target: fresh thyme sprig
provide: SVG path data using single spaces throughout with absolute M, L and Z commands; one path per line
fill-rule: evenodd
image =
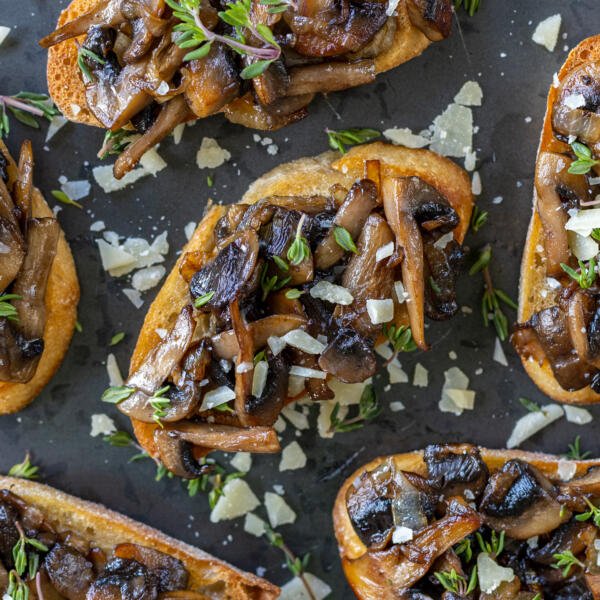
M 346 146 L 352 146 L 362 144 L 373 140 L 381 136 L 381 132 L 377 130 L 368 128 L 352 128 L 345 130 L 332 130 L 326 127 L 325 132 L 328 137 L 329 146 L 334 150 L 338 151 L 343 155 L 346 151 Z
M 569 550 L 564 552 L 560 553 L 553 554 L 553 558 L 558 562 L 551 564 L 552 568 L 558 569 L 562 569 L 562 573 L 565 578 L 569 575 L 571 568 L 578 566 L 584 569 L 584 564 L 575 557 L 572 551 Z
M 348 230 L 343 227 L 339 226 L 334 226 L 334 238 L 337 244 L 343 249 L 348 252 L 353 252 L 351 253 L 357 254 L 358 252 L 357 248 Z
M 149 404 L 154 410 L 152 417 L 155 422 L 162 428 L 164 427 L 161 420 L 163 418 L 167 415 L 167 409 L 171 407 L 171 400 L 163 396 L 170 390 L 170 386 L 166 385 L 155 392 L 149 400 Z
M 23 461 L 12 466 L 9 471 L 7 475 L 11 476 L 31 480 L 37 479 L 39 475 L 39 467 L 32 464 L 30 459 L 30 455 L 31 454 L 27 453 Z
M 392 346 L 393 352 L 392 356 L 386 361 L 386 364 L 391 363 L 398 354 L 402 352 L 413 352 L 417 347 L 412 336 L 412 332 L 410 327 L 383 324 L 382 331 Z
M 54 105 L 47 95 L 28 92 L 21 92 L 11 96 L 6 96 L 0 95 L 0 138 L 7 136 L 10 132 L 10 126 L 7 109 L 20 122 L 32 128 L 39 129 L 40 126 L 35 117 L 39 117 L 46 118 L 49 122 L 56 116 L 60 115 L 60 112 Z
M 188 61 L 201 58 L 207 55 L 213 43 L 223 43 L 240 55 L 252 58 L 253 62 L 243 69 L 240 75 L 243 79 L 251 79 L 260 75 L 281 55 L 281 49 L 268 26 L 262 23 L 254 24 L 250 16 L 251 10 L 251 0 L 237 0 L 226 4 L 226 9 L 217 13 L 220 19 L 234 28 L 236 37 L 217 34 L 206 27 L 202 21 L 200 14 L 200 6 L 201 0 L 165 0 L 173 11 L 173 16 L 180 21 L 173 29 L 180 34 L 175 43 L 181 48 L 191 50 L 184 56 L 184 61 Z M 262 47 L 250 46 L 246 41 L 244 30 L 247 30 L 262 43 Z
M 298 224 L 294 240 L 288 249 L 287 253 L 287 257 L 291 265 L 296 266 L 300 265 L 302 262 L 310 256 L 310 248 L 307 240 L 302 234 L 302 229 L 307 214 L 303 214 L 298 223 Z
M 199 297 L 194 300 L 194 305 L 196 308 L 200 308 L 208 303 L 213 297 L 215 293 L 215 291 L 210 291 L 205 294 Z
M 455 0 L 454 5 L 456 10 L 462 6 L 467 13 L 472 17 L 479 10 L 480 6 L 481 0 Z
M 494 530 L 492 530 L 489 541 L 485 540 L 480 532 L 476 532 L 475 536 L 482 552 L 489 554 L 493 559 L 497 559 L 503 551 L 505 539 L 505 532 L 501 531 L 499 534 Z
M 596 262 L 594 258 L 591 258 L 587 264 L 582 260 L 578 260 L 579 268 L 579 272 L 573 269 L 569 266 L 563 263 L 559 264 L 564 272 L 568 274 L 573 280 L 577 282 L 581 289 L 588 289 L 593 285 L 597 277 L 596 266 Z
M 353 417 L 341 420 L 338 416 L 340 408 L 339 402 L 336 402 L 330 417 L 330 424 L 329 432 L 337 432 L 339 433 L 353 431 L 363 427 L 366 421 L 369 421 L 377 417 L 381 412 L 382 408 L 379 403 L 372 385 L 368 383 L 365 387 L 360 398 L 358 414 Z
M 584 499 L 589 509 L 587 512 L 576 515 L 575 518 L 578 521 L 583 522 L 592 519 L 594 523 L 597 527 L 600 527 L 600 508 L 596 507 L 588 498 L 584 497 Z
M 299 4 L 294 0 L 259 0 L 259 4 L 270 6 L 269 7 L 267 12 L 270 14 L 276 14 L 284 12 L 289 8 L 297 10 Z
M 465 577 L 459 574 L 453 569 L 449 572 L 445 571 L 441 572 L 434 572 L 434 576 L 446 591 L 462 596 L 466 596 L 474 591 L 477 585 L 478 580 L 477 575 L 477 567 L 475 566 L 472 571 L 468 581 L 467 581 Z
M 301 580 L 308 595 L 311 600 L 317 600 L 314 592 L 305 576 L 306 570 L 311 559 L 310 552 L 301 557 L 297 557 L 285 542 L 281 534 L 273 530 L 269 525 L 265 525 L 265 535 L 271 545 L 276 548 L 280 549 L 284 553 L 287 567 L 293 575 Z
M 114 346 L 118 344 L 122 341 L 124 340 L 126 333 L 121 331 L 113 335 L 109 343 L 109 346 Z
M 488 211 L 483 211 L 476 205 L 475 205 L 472 213 L 470 226 L 474 233 L 476 233 L 487 223 L 489 216 Z
M 71 205 L 76 207 L 83 210 L 83 206 L 78 202 L 70 198 L 64 191 L 60 190 L 52 190 L 51 192 L 52 196 L 60 202 L 67 205 Z
M 110 155 L 118 155 L 134 140 L 137 135 L 135 132 L 123 129 L 119 129 L 115 131 L 107 130 L 104 137 L 103 143 L 97 154 L 98 158 L 103 159 Z
M 527 411 L 532 412 L 540 412 L 541 410 L 540 406 L 536 403 L 535 402 L 524 397 L 519 397 L 519 402 Z
M 11 303 L 12 300 L 20 300 L 21 296 L 14 294 L 4 294 L 0 296 L 0 318 L 7 318 L 9 321 L 18 322 L 19 318 L 17 310 Z
M 459 556 L 464 555 L 464 559 L 467 563 L 470 562 L 473 556 L 472 543 L 470 538 L 464 538 L 454 549 L 455 553 Z
M 587 451 L 583 452 L 581 449 L 581 436 L 577 435 L 575 438 L 573 443 L 568 445 L 568 451 L 564 457 L 572 460 L 584 460 L 590 456 L 591 452 Z
M 133 393 L 135 389 L 128 386 L 122 385 L 124 386 L 112 386 L 106 389 L 103 393 L 101 397 L 101 401 L 114 404 L 118 404 L 123 401 L 129 398 Z
M 78 49 L 78 53 L 77 64 L 84 77 L 86 83 L 92 82 L 95 79 L 88 65 L 88 61 L 94 62 L 100 65 L 106 64 L 106 60 L 91 50 L 79 44 Z
M 9 571 L 9 579 L 6 594 L 10 600 L 29 600 L 29 587 L 14 570 Z
M 489 321 L 493 321 L 498 337 L 501 341 L 505 341 L 508 336 L 508 320 L 501 307 L 502 303 L 516 310 L 517 306 L 513 300 L 504 292 L 500 289 L 494 287 L 489 268 L 492 256 L 492 250 L 490 245 L 486 245 L 482 250 L 478 258 L 469 271 L 469 276 L 481 272 L 484 279 L 484 291 L 481 308 L 484 324 L 487 328 Z
M 574 174 L 586 174 L 595 166 L 600 164 L 600 160 L 595 160 L 592 156 L 592 152 L 590 148 L 584 144 L 576 141 L 571 144 L 572 149 L 578 160 L 573 161 L 569 167 L 568 172 Z
M 48 547 L 36 539 L 26 537 L 26 536 L 21 526 L 17 521 L 16 526 L 19 533 L 19 539 L 12 549 L 12 555 L 16 573 L 20 578 L 24 575 L 26 570 L 33 574 L 32 579 L 37 571 L 37 566 L 39 563 L 39 557 L 34 553 L 29 554 L 26 549 L 30 546 L 36 550 L 43 552 L 48 552 Z M 37 558 L 32 558 L 33 555 Z
M 265 263 L 261 272 L 260 283 L 262 290 L 262 301 L 265 301 L 268 296 L 271 292 L 280 290 L 288 284 L 291 280 L 290 276 L 280 279 L 276 274 L 268 277 L 268 265 Z

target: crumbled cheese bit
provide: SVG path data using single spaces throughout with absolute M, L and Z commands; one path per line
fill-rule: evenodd
M 226 386 L 220 386 L 207 392 L 204 396 L 200 411 L 206 411 L 235 399 L 236 395 L 234 390 Z
M 560 14 L 555 14 L 540 22 L 537 26 L 532 36 L 532 40 L 536 43 L 545 47 L 548 51 L 553 52 L 555 48 L 558 38 L 562 19 Z
M 570 481 L 576 473 L 577 469 L 576 463 L 574 461 L 568 460 L 562 458 L 558 461 L 557 468 L 557 474 L 559 478 L 563 481 Z
M 295 404 L 289 404 L 282 409 L 281 414 L 286 419 L 298 430 L 306 430 L 310 427 L 307 415 L 295 409 Z
M 305 367 L 297 365 L 292 365 L 289 370 L 289 375 L 297 377 L 305 378 L 322 379 L 326 379 L 327 374 L 323 371 L 315 369 Z
M 90 225 L 90 231 L 95 232 L 99 232 L 105 229 L 105 225 L 104 221 L 98 220 L 100 221 L 96 221 Z
M 400 401 L 394 401 L 390 403 L 390 410 L 393 412 L 399 412 L 405 409 L 405 408 L 404 404 Z
M 401 544 L 412 540 L 414 535 L 414 531 L 408 527 L 402 526 L 397 526 L 394 530 L 392 536 L 392 542 L 395 544 Z
M 185 226 L 184 231 L 187 241 L 191 240 L 197 225 L 195 222 L 190 222 Z
M 564 98 L 563 103 L 566 106 L 571 109 L 575 109 L 583 107 L 586 105 L 586 100 L 583 94 L 571 94 Z
M 106 364 L 106 368 L 109 379 L 109 386 L 121 386 L 124 384 L 124 380 L 121 374 L 116 358 L 114 354 L 110 353 L 107 357 Z
M 309 596 L 303 581 L 299 577 L 295 577 L 281 587 L 281 594 L 278 600 L 310 600 Z M 331 587 L 311 573 L 306 572 L 303 576 L 310 588 L 316 600 L 323 600 L 329 596 L 332 592 Z
M 128 172 L 125 176 L 117 180 L 113 174 L 113 165 L 103 165 L 93 168 L 92 172 L 95 179 L 105 193 L 110 193 L 124 189 L 129 185 L 134 183 L 141 178 L 150 174 L 146 169 L 140 167 Z
M 428 370 L 420 363 L 416 363 L 414 371 L 413 382 L 412 386 L 424 388 L 428 386 Z
M 207 137 L 203 137 L 200 148 L 198 151 L 196 159 L 197 166 L 201 169 L 208 168 L 216 168 L 222 165 L 232 157 L 228 150 L 221 148 L 216 139 Z
M 266 383 L 268 372 L 268 362 L 264 360 L 257 362 L 254 368 L 253 378 L 252 383 L 252 394 L 255 398 L 259 398 L 262 396 Z
M 517 421 L 507 442 L 507 448 L 509 449 L 517 447 L 526 440 L 564 415 L 564 411 L 562 407 L 556 404 L 550 404 L 541 407 L 540 411 L 530 412 Z
M 247 482 L 240 478 L 229 480 L 222 489 L 222 493 L 217 502 L 210 515 L 210 522 L 215 523 L 225 520 L 230 520 L 244 515 L 252 511 L 260 505 L 260 502 L 249 486 Z
M 472 409 L 475 396 L 474 392 L 468 390 L 469 380 L 468 376 L 457 367 L 452 367 L 444 372 L 445 381 L 442 390 L 441 398 L 438 404 L 439 410 L 443 412 L 449 412 L 454 414 L 459 417 L 465 409 Z
M 177 145 L 180 143 L 185 129 L 185 123 L 179 123 L 174 129 L 172 133 L 173 137 L 174 144 Z
M 389 376 L 389 380 L 390 384 L 404 383 L 408 383 L 409 379 L 408 375 L 402 368 L 401 364 L 396 357 L 391 362 L 386 365 L 386 369 Z
M 296 376 L 290 375 L 288 379 L 288 397 L 294 398 L 305 391 L 305 378 Z
M 167 163 L 158 154 L 156 147 L 153 147 L 141 156 L 139 163 L 143 169 L 154 176 L 167 167 Z
M 233 468 L 240 472 L 245 473 L 250 472 L 252 465 L 252 457 L 251 453 L 247 452 L 237 452 L 231 460 L 230 463 Z
M 466 170 L 470 172 L 475 170 L 477 161 L 477 151 L 466 150 L 465 153 L 464 165 Z
M 446 388 L 444 392 L 448 399 L 451 400 L 456 407 L 461 410 L 471 410 L 474 408 L 475 392 L 471 390 L 456 389 L 450 388 Z
M 279 467 L 279 471 L 294 470 L 301 469 L 306 466 L 307 458 L 297 441 L 293 441 L 284 448 L 283 449 Z
M 530 548 L 535 549 L 539 547 L 539 536 L 534 536 L 527 539 L 526 542 L 529 547 Z
M 472 176 L 472 180 L 471 189 L 473 194 L 477 196 L 482 194 L 482 186 L 481 179 L 480 175 L 478 171 L 474 171 Z
M 401 304 L 409 300 L 409 294 L 405 290 L 402 281 L 395 281 L 394 284 L 395 293 L 399 303 Z
M 4 42 L 11 30 L 11 28 L 6 26 L 0 26 L 0 46 Z
M 346 288 L 329 282 L 325 280 L 321 280 L 311 288 L 309 293 L 314 298 L 326 301 L 331 303 L 343 305 L 351 305 L 354 299 L 350 291 Z
M 45 139 L 46 144 L 54 137 L 58 131 L 64 127 L 68 122 L 66 118 L 61 115 L 56 115 L 51 118 Z
M 482 106 L 483 92 L 479 83 L 471 80 L 464 83 L 462 87 L 454 98 L 454 103 L 465 106 Z
M 473 116 L 470 108 L 456 104 L 450 104 L 442 114 L 436 117 L 433 123 L 433 140 L 430 146 L 431 150 L 445 156 L 459 157 L 463 157 L 465 153 L 465 148 L 469 149 L 473 147 Z
M 287 344 L 285 340 L 280 337 L 276 336 L 268 336 L 267 343 L 273 355 L 276 356 L 285 348 Z
M 387 244 L 377 249 L 376 254 L 376 262 L 381 262 L 379 261 L 383 260 L 393 255 L 394 249 L 394 242 L 392 241 Z
M 593 419 L 592 414 L 586 409 L 579 407 L 568 405 L 563 406 L 565 412 L 566 420 L 569 422 L 574 423 L 580 425 L 584 425 L 590 423 Z
M 97 239 L 96 242 L 98 246 L 102 264 L 104 271 L 110 271 L 119 268 L 136 265 L 136 258 L 123 250 L 121 247 L 114 246 L 101 239 Z
M 265 521 L 251 512 L 246 514 L 244 524 L 244 530 L 248 533 L 257 537 L 261 537 L 265 534 L 266 530 L 266 525 Z
M 140 292 L 137 290 L 129 288 L 124 288 L 122 291 L 123 293 L 138 310 L 143 305 L 143 301 Z
M 386 13 L 388 16 L 392 16 L 395 14 L 397 7 L 399 3 L 399 0 L 388 0 L 387 6 L 386 9 Z
M 390 297 L 389 299 L 367 299 L 366 304 L 367 312 L 372 324 L 376 325 L 392 321 L 394 317 L 394 305 L 393 301 Z
M 430 143 L 430 140 L 420 135 L 415 134 L 408 128 L 390 128 L 383 131 L 383 135 L 392 142 L 392 143 L 410 148 L 420 148 L 424 147 Z
M 477 571 L 479 582 L 479 586 L 482 592 L 489 594 L 493 593 L 503 582 L 510 582 L 514 580 L 515 576 L 513 569 L 500 566 L 486 553 L 481 552 L 477 558 Z
M 568 243 L 571 250 L 577 259 L 584 261 L 588 261 L 592 258 L 596 257 L 599 251 L 599 243 L 590 237 L 585 237 L 574 231 L 567 231 Z
M 294 523 L 296 519 L 296 514 L 289 506 L 281 496 L 275 493 L 270 492 L 266 492 L 264 498 L 264 503 L 271 527 L 275 528 L 281 525 Z
M 325 349 L 325 345 L 323 344 L 303 330 L 299 329 L 295 329 L 285 334 L 282 338 L 287 344 L 296 348 L 309 354 L 321 354 Z
M 95 437 L 99 435 L 111 435 L 117 431 L 114 421 L 107 415 L 103 413 L 99 414 L 91 414 L 91 427 L 90 436 Z
M 500 338 L 496 337 L 495 345 L 494 349 L 493 360 L 506 367 L 508 366 L 508 362 L 501 343 Z
M 155 265 L 157 266 L 148 267 L 138 270 L 132 277 L 132 287 L 141 292 L 151 289 L 158 285 L 166 273 L 165 267 L 161 265 Z
M 240 363 L 236 368 L 235 371 L 237 373 L 244 373 L 254 369 L 254 363 L 250 361 Z
M 448 233 L 442 235 L 433 245 L 437 248 L 441 250 L 444 250 L 448 243 L 452 242 L 454 240 L 454 236 L 452 232 L 446 232 Z

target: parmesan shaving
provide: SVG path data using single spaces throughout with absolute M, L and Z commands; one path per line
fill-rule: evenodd
M 493 360 L 506 367 L 508 366 L 508 362 L 501 343 L 500 339 L 496 337 L 494 352 L 493 356 Z
M 239 452 L 231 459 L 230 463 L 238 472 L 246 473 L 250 471 L 252 466 L 252 455 L 248 452 Z
M 564 415 L 564 411 L 562 407 L 556 404 L 551 404 L 541 407 L 540 411 L 530 412 L 517 421 L 507 442 L 507 448 L 510 449 L 517 447 L 525 441 Z
M 289 345 L 292 346 L 309 354 L 321 354 L 325 349 L 325 345 L 301 329 L 295 329 L 285 334 L 282 339 Z
M 302 580 L 298 576 L 294 578 L 282 586 L 279 600 L 311 600 L 311 599 Z M 311 573 L 305 572 L 303 576 L 310 588 L 314 596 L 315 600 L 323 600 L 329 596 L 332 592 L 331 587 Z
M 427 146 L 430 142 L 430 140 L 420 135 L 414 134 L 409 128 L 390 128 L 383 131 L 383 135 L 394 144 L 404 146 L 410 148 L 421 148 Z
M 90 436 L 94 437 L 101 435 L 109 436 L 117 431 L 114 421 L 107 415 L 103 413 L 101 414 L 91 414 L 91 427 Z
M 481 591 L 487 594 L 491 594 L 504 582 L 510 582 L 514 580 L 515 576 L 514 572 L 512 568 L 506 568 L 499 565 L 486 553 L 481 552 L 477 558 L 477 572 Z
M 244 525 L 244 530 L 248 533 L 257 537 L 261 537 L 265 534 L 266 530 L 266 523 L 260 518 L 253 513 L 246 513 Z
M 11 30 L 11 28 L 6 26 L 0 26 L 0 46 L 3 43 L 9 34 Z M 396 4 L 398 3 L 397 1 Z
M 216 139 L 207 137 L 203 137 L 200 148 L 197 153 L 196 160 L 197 165 L 200 169 L 209 168 L 218 168 L 231 158 L 230 152 L 220 147 Z
M 305 367 L 297 365 L 292 365 L 289 370 L 289 375 L 303 378 L 326 379 L 327 374 L 323 371 Z
M 479 83 L 471 80 L 464 83 L 462 87 L 454 98 L 454 103 L 465 106 L 482 106 L 483 92 Z
M 532 36 L 532 40 L 536 43 L 545 47 L 548 51 L 553 52 L 557 42 L 562 19 L 560 14 L 555 14 L 540 22 L 537 26 Z
M 366 304 L 367 313 L 373 325 L 385 323 L 392 321 L 394 317 L 394 304 L 392 298 L 388 299 L 367 299 Z
M 121 374 L 116 358 L 114 354 L 110 353 L 107 357 L 106 364 L 106 368 L 109 379 L 109 384 L 112 388 L 112 386 L 121 386 L 124 384 L 124 380 Z
M 307 458 L 297 441 L 293 441 L 283 449 L 279 467 L 279 471 L 295 470 L 303 468 L 306 466 Z
M 262 396 L 265 386 L 267 378 L 268 370 L 268 362 L 264 360 L 257 362 L 254 368 L 253 378 L 252 383 L 252 394 L 255 398 L 259 398 Z M 235 392 L 234 395 L 235 398 Z
M 281 496 L 272 492 L 265 492 L 264 503 L 271 527 L 275 528 L 281 525 L 294 523 L 296 519 L 296 514 L 289 506 Z
M 590 423 L 593 419 L 592 415 L 587 409 L 579 407 L 568 405 L 564 405 L 563 408 L 565 412 L 566 420 L 569 422 L 580 425 L 584 425 Z
M 329 282 L 325 280 L 321 280 L 311 288 L 309 293 L 314 298 L 326 301 L 331 303 L 343 305 L 350 305 L 354 299 L 350 291 L 346 288 Z
M 247 482 L 240 478 L 230 480 L 222 489 L 222 494 L 218 500 L 210 515 L 210 522 L 215 523 L 225 520 L 230 520 L 244 515 L 252 511 L 260 505 L 260 502 L 249 486 Z

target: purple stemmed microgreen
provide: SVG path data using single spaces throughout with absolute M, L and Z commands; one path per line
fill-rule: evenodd
M 234 28 L 237 37 L 218 34 L 208 29 L 202 21 L 200 14 L 200 0 L 165 0 L 173 11 L 173 16 L 180 21 L 173 29 L 180 34 L 176 41 L 178 47 L 191 50 L 184 56 L 184 61 L 199 59 L 207 55 L 213 43 L 223 43 L 239 54 L 254 59 L 252 63 L 245 67 L 240 74 L 243 79 L 251 79 L 260 75 L 269 67 L 272 62 L 280 57 L 281 49 L 268 26 L 262 23 L 254 24 L 250 18 L 251 0 L 238 0 L 227 4 L 226 10 L 217 13 L 221 20 Z M 265 44 L 261 47 L 252 46 L 248 44 L 244 35 L 244 30 L 248 30 L 255 38 L 260 40 Z
M 18 94 L 10 96 L 0 95 L 0 138 L 7 136 L 10 131 L 9 119 L 7 109 L 19 121 L 26 125 L 38 129 L 40 126 L 35 117 L 42 117 L 50 120 L 61 113 L 58 110 L 49 100 L 48 95 L 25 92 L 19 92 Z

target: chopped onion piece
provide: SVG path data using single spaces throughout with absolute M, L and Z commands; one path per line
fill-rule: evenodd
M 394 317 L 394 304 L 392 298 L 388 299 L 367 299 L 366 304 L 367 312 L 371 321 L 375 325 L 385 323 L 392 321 Z
M 322 379 L 326 379 L 327 374 L 323 371 L 305 367 L 296 365 L 290 366 L 289 374 L 292 376 L 307 378 Z
M 235 399 L 236 395 L 234 390 L 226 386 L 220 386 L 207 392 L 204 396 L 200 411 L 206 411 Z
M 263 360 L 258 362 L 255 366 L 254 369 L 252 384 L 252 394 L 255 398 L 259 398 L 262 396 L 265 386 L 267 378 L 268 370 L 268 362 Z
M 325 280 L 321 280 L 311 288 L 309 293 L 314 298 L 326 301 L 331 303 L 343 305 L 350 305 L 354 299 L 350 291 L 346 288 L 329 282 Z
M 309 354 L 320 354 L 325 350 L 325 345 L 320 342 L 301 329 L 296 329 L 287 333 L 281 338 L 289 345 Z

